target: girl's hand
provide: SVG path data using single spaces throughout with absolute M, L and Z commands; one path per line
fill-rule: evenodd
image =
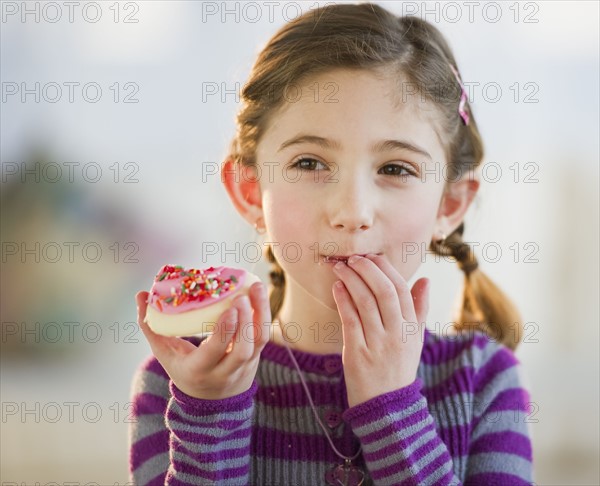
M 242 393 L 250 388 L 255 377 L 261 352 L 269 338 L 271 319 L 270 306 L 265 285 L 257 281 L 250 287 L 249 296 L 239 296 L 234 299 L 230 308 L 221 314 L 214 333 L 197 346 L 182 338 L 162 336 L 153 332 L 144 320 L 146 313 L 148 292 L 138 292 L 136 298 L 138 309 L 138 322 L 155 356 L 178 388 L 189 396 L 211 400 L 227 398 Z M 231 342 L 233 347 L 231 351 L 226 351 Z
M 377 396 L 409 385 L 415 380 L 423 346 L 425 322 L 429 306 L 429 280 L 425 278 L 419 279 L 409 291 L 406 281 L 390 263 L 380 255 L 367 255 L 367 257 L 358 257 L 353 263 L 343 264 L 340 269 L 334 268 L 342 283 L 341 288 L 334 284 L 333 293 L 342 322 L 343 339 L 344 343 L 342 356 L 349 406 L 354 406 Z

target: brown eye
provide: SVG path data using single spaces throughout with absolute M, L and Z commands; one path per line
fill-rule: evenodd
M 416 174 L 405 166 L 396 164 L 388 164 L 382 168 L 385 174 L 386 175 L 390 175 L 396 177 L 416 176 Z
M 316 164 L 319 164 L 324 165 L 319 161 L 317 160 L 312 158 L 308 158 L 304 157 L 304 158 L 299 159 L 291 166 L 300 170 L 307 171 L 314 171 L 316 168 Z

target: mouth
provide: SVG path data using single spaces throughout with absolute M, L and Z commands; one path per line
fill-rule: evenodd
M 341 261 L 347 263 L 348 259 L 353 255 L 358 255 L 364 257 L 368 254 L 372 254 L 381 255 L 381 253 L 371 252 L 370 253 L 364 254 L 341 255 L 321 255 L 321 260 L 319 260 L 323 263 L 329 263 L 333 264 L 337 263 Z

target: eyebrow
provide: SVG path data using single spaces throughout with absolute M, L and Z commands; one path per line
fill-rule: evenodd
M 328 139 L 318 136 L 306 134 L 301 134 L 282 143 L 277 152 L 279 152 L 290 146 L 308 143 L 315 144 L 325 149 L 341 149 L 341 144 L 337 141 Z M 423 149 L 409 142 L 401 140 L 383 140 L 375 143 L 371 148 L 372 152 L 382 152 L 396 149 L 407 150 L 428 157 L 431 161 L 431 157 L 429 153 Z

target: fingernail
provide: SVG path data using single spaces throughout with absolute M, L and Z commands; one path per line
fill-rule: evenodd
M 334 269 L 337 270 L 338 270 L 342 269 L 345 265 L 344 263 L 340 261 L 341 262 L 339 262 L 334 265 Z

